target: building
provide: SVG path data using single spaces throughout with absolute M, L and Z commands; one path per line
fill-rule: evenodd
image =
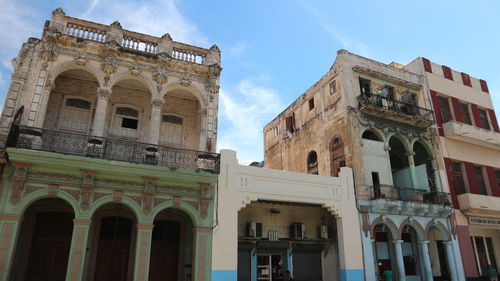
M 365 280 L 378 280 L 386 270 L 392 270 L 398 280 L 464 280 L 461 257 L 455 228 L 450 217 L 452 211 L 446 178 L 445 164 L 438 136 L 427 85 L 423 76 L 406 70 L 401 65 L 394 63 L 388 65 L 340 50 L 333 65 L 326 74 L 264 128 L 265 167 L 284 170 L 337 177 L 342 166 L 347 166 L 353 169 L 364 257 Z
M 213 240 L 213 264 L 212 281 L 228 281 L 287 280 L 291 274 L 296 281 L 309 280 L 334 281 L 338 280 L 363 281 L 363 261 L 360 234 L 351 168 L 344 167 L 336 177 L 314 175 L 239 165 L 234 151 L 221 150 L 221 170 L 218 187 L 218 201 Z
M 479 276 L 488 277 L 487 271 L 489 264 L 500 269 L 500 133 L 491 98 L 486 81 L 472 77 L 465 73 L 456 71 L 446 66 L 434 63 L 424 58 L 418 58 L 404 68 L 423 74 L 429 89 L 438 127 L 439 139 L 443 153 L 453 206 L 455 213 L 454 217 L 462 255 L 465 274 L 468 280 L 477 280 Z
M 219 171 L 219 155 L 214 153 L 217 136 L 217 111 L 220 68 L 220 52 L 216 45 L 206 49 L 174 41 L 168 33 L 159 38 L 126 30 L 117 22 L 105 25 L 67 16 L 60 7 L 52 13 L 52 19 L 46 22 L 41 39 L 29 38 L 13 61 L 14 71 L 0 121 L 0 136 L 2 147 L 2 180 L 0 202 L 0 280 L 198 280 L 211 280 L 211 254 L 215 188 Z

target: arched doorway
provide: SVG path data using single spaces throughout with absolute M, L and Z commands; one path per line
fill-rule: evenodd
M 418 247 L 418 241 L 422 239 L 421 235 L 418 234 L 416 229 L 412 225 L 408 224 L 403 227 L 401 234 L 402 246 L 401 244 L 403 261 L 405 273 L 407 277 L 412 277 L 412 280 L 419 280 L 419 276 L 422 276 L 420 272 L 420 251 Z
M 418 184 L 419 189 L 424 189 L 432 191 L 436 191 L 436 186 L 434 178 L 434 173 L 432 163 L 432 155 L 428 151 L 424 145 L 418 141 L 413 145 L 415 167 Z
M 329 152 L 330 150 L 331 171 L 331 175 L 335 177 L 337 177 L 340 171 L 340 168 L 346 166 L 344 150 L 344 144 L 342 138 L 335 136 L 330 143 L 330 147 Z
M 171 208 L 163 211 L 156 216 L 153 229 L 150 260 L 149 277 L 149 281 L 176 281 L 191 280 L 193 244 L 192 222 L 187 214 L 177 209 Z
M 72 237 L 74 213 L 72 207 L 67 203 L 60 199 L 42 199 L 32 204 L 25 213 L 25 219 L 22 225 L 19 238 L 17 252 L 14 264 L 13 280 L 20 281 L 39 281 L 43 280 L 64 281 L 66 278 L 66 273 Z
M 429 229 L 427 234 L 429 242 L 429 256 L 431 264 L 432 270 L 432 274 L 435 280 L 449 280 L 450 278 L 448 262 L 445 243 L 449 238 L 446 233 L 444 233 L 439 229 L 435 226 L 431 226 Z
M 136 219 L 132 211 L 125 206 L 118 204 L 107 204 L 97 210 L 93 219 L 94 223 L 93 227 L 92 248 L 93 250 L 91 259 L 92 263 L 91 268 L 91 280 L 96 281 L 105 281 L 109 280 L 120 281 L 128 281 L 132 279 L 134 259 L 135 231 Z
M 411 179 L 410 174 L 410 170 L 406 147 L 400 139 L 396 137 L 391 137 L 389 141 L 390 150 L 389 155 L 392 177 L 394 186 L 398 192 L 400 200 L 407 201 L 411 200 L 414 193 Z
M 379 224 L 374 227 L 373 234 L 375 246 L 375 259 L 378 276 L 382 279 L 384 271 L 390 270 L 394 273 L 398 271 L 394 269 L 398 268 L 397 267 L 395 259 L 394 247 L 392 241 L 396 240 L 393 233 L 386 224 Z

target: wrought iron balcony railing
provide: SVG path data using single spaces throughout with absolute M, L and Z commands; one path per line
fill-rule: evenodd
M 450 201 L 449 194 L 444 192 L 430 191 L 422 189 L 407 188 L 384 185 L 379 186 L 372 186 L 372 200 L 381 199 L 392 201 L 417 202 L 430 204 L 443 205 L 450 205 Z
M 182 169 L 186 170 L 205 171 L 218 174 L 220 166 L 220 155 L 216 153 L 205 152 L 157 145 L 105 137 L 98 137 L 82 134 L 22 126 L 16 126 L 12 128 L 12 137 L 6 146 L 35 150 L 54 152 L 58 153 L 126 162 L 132 163 L 153 165 L 166 167 L 172 170 Z
M 385 97 L 379 95 L 371 94 L 364 94 L 358 96 L 359 109 L 363 108 L 367 106 L 371 106 L 388 110 L 395 112 L 401 113 L 406 115 L 421 118 L 428 121 L 434 121 L 433 111 L 425 108 L 419 107 L 413 104 L 399 101 L 393 99 L 389 99 Z

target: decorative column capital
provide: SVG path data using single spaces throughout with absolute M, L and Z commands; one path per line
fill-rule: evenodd
M 97 91 L 99 99 L 102 99 L 107 100 L 111 94 L 112 93 L 112 89 L 108 87 L 101 87 L 97 89 Z
M 136 226 L 138 230 L 153 230 L 154 226 L 154 224 L 137 224 Z
M 452 240 L 446 240 L 448 241 L 443 241 L 444 244 L 448 246 L 452 246 L 453 242 Z
M 151 100 L 151 105 L 153 109 L 160 109 L 162 104 L 163 104 L 164 100 L 162 98 L 158 97 L 153 97 Z
M 89 220 L 85 219 L 73 219 L 73 222 L 75 226 L 90 226 L 92 222 L 92 220 L 88 219 Z
M 416 155 L 415 152 L 411 151 L 407 152 L 404 154 L 409 157 L 410 156 L 415 156 Z
M 405 241 L 403 240 L 392 240 L 392 243 L 397 244 L 401 244 Z
M 427 240 L 419 240 L 418 243 L 422 245 L 428 244 L 431 242 Z

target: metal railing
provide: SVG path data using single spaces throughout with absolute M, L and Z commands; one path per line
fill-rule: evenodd
M 45 151 L 95 158 L 127 162 L 132 163 L 153 165 L 166 167 L 172 170 L 182 169 L 186 170 L 205 171 L 218 174 L 220 169 L 220 154 L 207 152 L 184 149 L 125 140 L 105 137 L 99 137 L 82 134 L 23 126 L 19 126 L 14 129 L 15 134 L 7 145 L 7 146 L 27 149 Z
M 391 201 L 417 202 L 424 203 L 440 205 L 450 205 L 450 198 L 448 193 L 443 192 L 431 191 L 423 189 L 419 189 L 399 187 L 386 185 L 382 185 L 378 186 L 372 186 L 372 193 L 371 200 L 381 199 L 385 199 Z
M 404 114 L 422 118 L 429 121 L 434 121 L 433 111 L 425 108 L 419 107 L 413 104 L 399 101 L 393 99 L 389 99 L 385 97 L 379 95 L 371 94 L 364 94 L 357 97 L 359 105 L 359 109 L 369 105 L 390 110 L 395 112 L 399 112 Z

